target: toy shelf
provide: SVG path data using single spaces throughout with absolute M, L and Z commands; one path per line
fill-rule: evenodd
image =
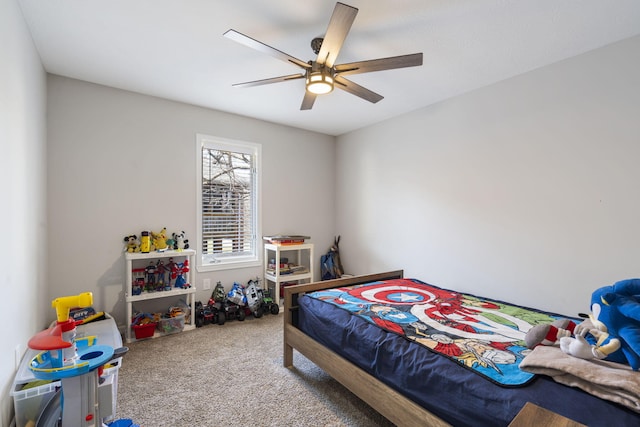
M 146 292 L 139 295 L 133 295 L 127 296 L 127 302 L 133 302 L 167 297 L 183 295 L 194 294 L 197 290 L 193 287 L 185 289 L 179 289 L 179 288 L 168 291 L 150 292 Z
M 189 317 L 190 321 L 185 323 L 183 330 L 190 330 L 195 328 L 195 294 L 196 292 L 194 275 L 196 250 L 186 249 L 184 250 L 169 250 L 162 252 L 138 253 L 125 253 L 126 275 L 125 290 L 126 312 L 127 326 L 125 329 L 125 337 L 127 344 L 136 341 L 135 335 L 130 324 L 133 312 L 133 303 L 141 301 L 146 301 L 185 295 L 191 312 Z M 188 259 L 189 271 L 184 273 L 186 283 L 191 285 L 187 288 L 174 288 L 165 291 L 143 292 L 137 295 L 133 295 L 134 270 L 139 270 L 143 267 L 145 262 L 163 260 L 167 260 L 171 258 L 180 263 Z M 156 331 L 153 336 L 155 338 L 166 334 Z

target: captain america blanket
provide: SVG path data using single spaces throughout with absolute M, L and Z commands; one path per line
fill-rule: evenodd
M 308 296 L 331 303 L 378 326 L 384 330 L 398 334 L 452 360 L 501 386 L 515 387 L 526 385 L 535 375 L 519 369 L 520 362 L 530 351 L 525 347 L 524 338 L 526 333 L 534 324 L 549 323 L 561 316 L 436 287 L 414 279 L 394 279 L 385 281 L 312 292 Z

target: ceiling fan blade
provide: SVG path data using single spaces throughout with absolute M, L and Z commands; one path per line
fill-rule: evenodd
M 305 91 L 305 93 L 301 106 L 300 110 L 310 110 L 312 107 L 314 103 L 317 96 L 317 95 L 314 94 L 307 91 Z
M 322 43 L 316 62 L 327 67 L 333 67 L 342 46 L 358 12 L 358 9 L 338 2 L 335 7 Z
M 335 68 L 336 73 L 343 75 L 347 75 L 356 74 L 393 69 L 420 66 L 423 64 L 423 53 L 416 53 L 407 55 L 369 60 L 336 65 Z
M 233 84 L 234 87 L 250 87 L 268 84 L 281 82 L 303 78 L 305 78 L 305 74 L 294 74 L 290 75 L 282 76 L 259 80 L 240 83 Z
M 336 84 L 334 86 L 354 95 L 373 103 L 376 103 L 384 98 L 383 96 L 378 94 L 355 83 L 340 76 L 336 76 L 335 81 Z
M 306 62 L 291 56 L 283 52 L 236 31 L 231 28 L 222 35 L 239 43 L 284 61 L 292 63 L 304 69 L 311 68 L 311 65 Z

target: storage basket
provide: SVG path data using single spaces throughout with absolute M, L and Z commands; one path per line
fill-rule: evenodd
M 175 333 L 180 332 L 184 329 L 185 321 L 185 316 L 186 315 L 182 314 L 174 317 L 164 318 L 160 319 L 157 327 L 160 332 L 167 334 Z
M 142 325 L 133 325 L 132 327 L 134 331 L 136 339 L 141 339 L 148 338 L 152 337 L 156 328 L 157 323 L 153 322 Z

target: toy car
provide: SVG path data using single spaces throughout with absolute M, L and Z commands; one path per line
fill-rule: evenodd
M 261 290 L 257 287 L 258 281 L 250 280 L 244 290 L 245 297 L 246 301 L 246 306 L 250 313 L 253 313 L 254 317 L 259 318 L 263 316 L 262 299 L 263 301 Z
M 208 302 L 208 307 L 212 314 L 213 314 L 213 318 L 212 322 L 216 322 L 220 325 L 224 325 L 225 322 L 228 317 L 225 313 L 225 309 L 224 307 L 226 299 L 224 289 L 221 283 L 217 281 L 217 283 Z
M 229 301 L 227 301 L 223 304 L 224 310 L 221 314 L 225 315 L 226 319 L 236 319 L 240 321 L 244 321 L 246 317 L 246 313 L 245 312 L 244 307 L 236 304 Z
M 226 318 L 225 311 L 221 310 L 221 306 L 216 303 L 212 304 L 209 304 L 208 307 L 213 317 L 211 321 L 216 323 L 219 325 L 224 325 Z
M 210 305 L 203 305 L 200 301 L 196 301 L 196 327 L 201 327 L 208 324 L 219 321 L 219 317 L 217 315 L 217 310 L 213 309 Z
M 196 301 L 195 306 L 195 326 L 199 328 L 200 327 L 201 327 L 205 324 L 210 323 L 210 319 L 208 322 L 207 320 L 204 311 L 204 307 L 201 301 Z
M 243 306 L 247 305 L 246 297 L 244 291 L 244 287 L 240 284 L 235 281 L 230 291 L 226 295 L 226 300 L 239 306 Z
M 279 308 L 278 304 L 276 304 L 271 296 L 270 290 L 266 289 L 264 290 L 260 289 L 259 291 L 262 295 L 262 299 L 261 306 L 263 313 L 270 313 L 276 315 L 279 313 Z
M 216 323 L 223 326 L 226 320 L 226 316 L 224 310 L 221 310 L 221 304 L 217 303 L 210 298 L 208 305 L 204 305 L 199 301 L 196 302 L 196 327 L 201 327 L 208 324 L 212 323 Z

